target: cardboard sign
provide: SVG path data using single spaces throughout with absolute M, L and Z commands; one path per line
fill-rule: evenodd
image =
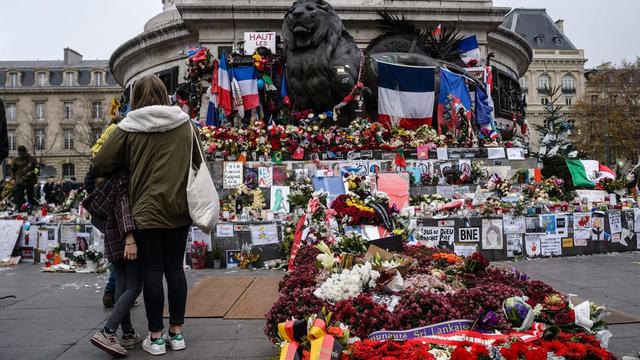
M 478 227 L 470 227 L 468 228 L 460 228 L 459 230 L 459 234 L 458 238 L 460 242 L 480 242 L 480 228 Z
M 262 188 L 270 188 L 273 184 L 273 168 L 271 167 L 259 167 L 258 170 L 258 186 Z
M 477 252 L 477 245 L 471 245 L 455 244 L 454 247 L 454 253 L 459 256 L 466 257 L 470 256 L 474 253 Z
M 440 243 L 446 243 L 450 245 L 454 243 L 455 232 L 455 228 L 453 227 L 440 227 L 439 240 Z
M 581 199 L 585 199 L 589 202 L 593 202 L 597 203 L 600 202 L 604 202 L 605 198 L 605 197 L 609 196 L 607 192 L 603 190 L 575 190 L 576 194 L 577 194 L 577 198 Z
M 622 232 L 622 224 L 621 215 L 619 211 L 612 211 L 608 213 L 610 228 L 610 233 L 613 234 L 618 234 Z
M 503 250 L 503 228 L 502 219 L 482 219 L 482 250 Z
M 250 55 L 254 53 L 257 48 L 262 47 L 268 48 L 272 53 L 276 53 L 276 32 L 244 32 L 244 46 L 245 54 Z
M 270 206 L 270 210 L 276 213 L 289 213 L 290 211 L 289 199 L 288 198 L 290 191 L 290 186 L 272 186 L 271 189 Z
M 528 257 L 533 257 L 540 256 L 541 252 L 541 237 L 544 235 L 538 234 L 525 234 L 525 243 L 526 253 Z
M 574 239 L 572 238 L 562 238 L 562 248 L 572 248 L 574 245 Z
M 524 234 L 526 231 L 526 225 L 524 217 L 519 217 L 508 215 L 503 215 L 503 222 L 504 232 L 507 234 Z
M 506 234 L 507 244 L 507 257 L 511 258 L 517 256 L 522 256 L 524 252 L 523 245 L 523 239 L 522 234 L 512 234 Z
M 230 238 L 234 237 L 234 225 L 232 224 L 217 224 L 216 227 L 216 237 L 223 238 Z
M 434 244 L 436 247 L 440 240 L 440 228 L 436 227 L 418 226 L 414 235 L 417 240 L 426 242 L 429 244 Z
M 488 148 L 488 158 L 491 159 L 504 159 L 505 157 L 505 149 L 503 148 Z
M 5 260 L 10 258 L 14 248 L 22 230 L 23 225 L 23 221 L 17 220 L 2 220 L 0 223 L 0 260 Z
M 507 159 L 512 160 L 525 160 L 524 149 L 520 148 L 507 148 Z
M 440 160 L 447 160 L 449 159 L 448 154 L 448 149 L 446 148 L 437 148 L 437 159 Z
M 541 252 L 542 256 L 560 256 L 562 251 L 562 242 L 560 237 L 554 236 L 546 236 L 541 239 Z
M 278 244 L 279 242 L 277 225 L 273 224 L 263 224 L 259 225 L 251 225 L 251 234 L 252 244 L 255 246 L 265 245 L 272 244 Z
M 234 189 L 240 187 L 243 183 L 243 166 L 242 162 L 224 162 L 223 181 L 223 189 Z
M 592 220 L 591 213 L 573 213 L 574 239 L 574 246 L 587 246 L 587 240 L 590 239 L 591 233 L 591 224 Z

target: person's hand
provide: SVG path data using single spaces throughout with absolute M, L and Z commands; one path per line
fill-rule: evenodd
M 124 256 L 125 260 L 136 260 L 137 258 L 137 245 L 134 238 L 132 233 L 128 233 L 125 237 L 125 245 Z

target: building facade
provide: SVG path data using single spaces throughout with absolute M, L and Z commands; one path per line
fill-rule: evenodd
M 182 82 L 186 68 L 186 58 L 185 50 L 189 47 L 206 46 L 217 56 L 224 51 L 228 54 L 243 38 L 245 32 L 266 31 L 281 33 L 283 19 L 294 0 L 276 0 L 260 2 L 248 0 L 162 0 L 163 11 L 146 23 L 143 33 L 121 45 L 111 56 L 110 67 L 116 80 L 127 89 L 139 78 L 154 73 L 160 75 L 171 91 L 175 89 L 172 85 Z M 514 32 L 501 25 L 510 9 L 495 7 L 490 0 L 329 0 L 360 47 L 366 47 L 372 39 L 380 34 L 376 20 L 380 11 L 406 15 L 421 28 L 455 24 L 462 33 L 476 35 L 483 57 L 493 52 L 492 66 L 517 81 L 526 71 L 532 58 L 532 49 L 526 41 Z
M 584 55 L 584 50 L 578 49 L 564 33 L 564 20 L 553 21 L 544 9 L 514 9 L 507 16 L 503 26 L 518 34 L 527 41 L 533 50 L 533 59 L 528 70 L 520 79 L 520 85 L 527 102 L 527 117 L 530 124 L 535 125 L 544 125 L 544 120 L 546 115 L 545 106 L 551 100 L 541 92 L 547 86 L 561 86 L 560 97 L 558 104 L 563 106 L 562 112 L 571 120 L 569 115 L 573 104 L 586 93 L 585 71 L 584 66 L 587 61 Z M 532 126 L 530 139 L 532 151 L 537 151 L 539 147 L 540 137 Z
M 9 156 L 3 167 L 3 176 L 9 176 L 9 168 L 12 161 L 17 155 L 17 148 L 22 145 L 37 159 L 41 167 L 41 178 L 53 176 L 59 179 L 74 177 L 81 181 L 87 172 L 90 160 L 90 148 L 104 128 L 112 99 L 119 99 L 123 92 L 111 74 L 106 60 L 83 60 L 82 55 L 67 47 L 64 51 L 64 59 L 56 61 L 0 61 L 0 96 L 4 101 L 7 121 L 9 144 Z

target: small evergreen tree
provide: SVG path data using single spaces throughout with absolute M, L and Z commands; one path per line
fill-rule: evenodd
M 553 157 L 572 158 L 578 156 L 573 144 L 569 139 L 570 133 L 572 126 L 565 118 L 561 112 L 562 107 L 559 103 L 562 94 L 560 86 L 547 86 L 539 91 L 548 100 L 544 107 L 547 114 L 543 125 L 533 125 L 540 135 L 540 145 L 539 152 L 534 155 L 542 161 L 549 157 Z

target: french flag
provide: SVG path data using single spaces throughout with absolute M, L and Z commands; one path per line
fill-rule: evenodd
M 478 65 L 481 59 L 481 55 L 477 39 L 475 35 L 473 35 L 461 40 L 458 44 L 457 48 L 460 53 L 460 57 L 467 67 L 474 67 Z
M 412 130 L 424 125 L 431 125 L 432 121 L 435 98 L 435 68 L 392 64 L 378 61 L 378 93 L 379 101 L 378 105 L 379 121 L 388 128 L 399 127 Z
M 248 110 L 256 108 L 260 106 L 258 87 L 257 70 L 254 66 L 233 67 L 233 77 L 238 83 L 242 99 L 244 110 Z
M 232 103 L 231 80 L 226 59 L 226 55 L 223 53 L 220 59 L 218 67 L 218 75 L 216 85 L 213 90 L 214 94 L 217 90 L 217 96 L 218 106 L 223 109 L 227 116 L 232 113 Z

